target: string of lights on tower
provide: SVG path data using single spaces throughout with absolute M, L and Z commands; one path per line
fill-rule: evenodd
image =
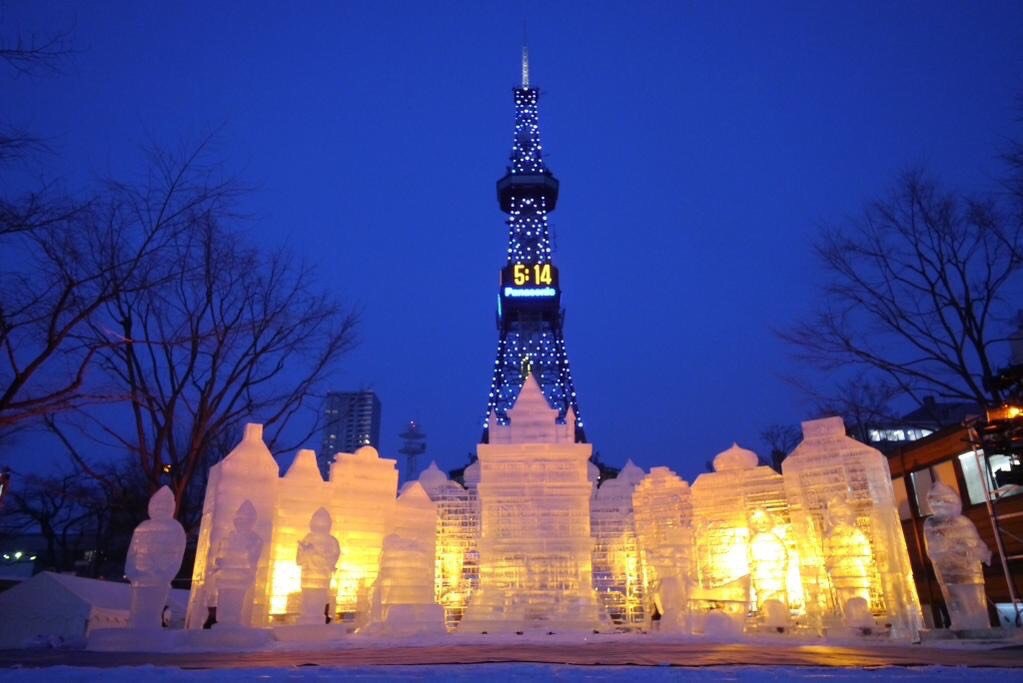
M 560 183 L 545 165 L 539 125 L 539 89 L 530 86 L 528 52 L 523 48 L 521 85 L 513 89 L 515 108 L 514 136 L 509 166 L 497 185 L 498 200 L 502 211 L 507 214 L 508 242 L 506 266 L 502 269 L 498 298 L 497 321 L 499 337 L 484 426 L 483 440 L 487 441 L 490 421 L 507 424 L 507 410 L 513 406 L 527 373 L 535 375 L 550 405 L 559 410 L 559 421 L 574 421 L 577 441 L 586 441 L 563 334 L 564 311 L 561 307 L 561 291 L 557 267 L 553 264 L 548 214 L 556 208 Z

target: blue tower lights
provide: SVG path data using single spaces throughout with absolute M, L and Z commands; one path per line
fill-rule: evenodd
M 559 411 L 559 419 L 567 419 L 570 410 L 575 419 L 577 439 L 584 440 L 583 426 L 562 331 L 563 313 L 560 308 L 560 288 L 552 259 L 548 214 L 555 207 L 558 191 L 558 181 L 545 165 L 539 125 L 538 89 L 528 86 L 528 54 L 523 50 L 523 85 L 514 89 L 515 117 L 513 144 L 507 173 L 498 183 L 498 194 L 502 210 L 508 214 L 508 231 L 507 267 L 515 270 L 516 282 L 503 279 L 498 298 L 498 324 L 500 335 L 484 426 L 488 430 L 493 415 L 501 425 L 507 423 L 506 413 L 518 396 L 526 372 L 534 372 L 548 402 Z M 521 269 L 523 281 L 517 281 Z

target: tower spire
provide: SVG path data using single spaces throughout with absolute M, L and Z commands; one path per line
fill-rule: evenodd
M 527 23 L 526 19 L 523 17 L 523 29 L 522 52 L 522 77 L 521 88 L 529 88 L 529 65 L 528 46 Z
M 522 88 L 529 88 L 529 62 L 528 47 L 525 43 L 522 47 Z

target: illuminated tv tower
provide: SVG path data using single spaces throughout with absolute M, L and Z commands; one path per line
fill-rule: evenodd
M 558 271 L 553 261 L 547 214 L 556 208 L 560 183 L 545 165 L 540 135 L 538 106 L 539 90 L 530 84 L 528 51 L 524 46 L 522 54 L 522 83 L 513 90 L 515 106 L 514 136 L 510 162 L 505 174 L 497 183 L 497 197 L 502 211 L 507 214 L 508 237 L 507 260 L 501 272 L 497 314 L 498 344 L 484 425 L 483 441 L 487 442 L 490 420 L 507 423 L 507 411 L 515 402 L 527 373 L 534 373 L 549 404 L 558 410 L 558 420 L 574 422 L 577 441 L 586 441 L 563 334 L 564 311 L 561 307 L 561 289 Z

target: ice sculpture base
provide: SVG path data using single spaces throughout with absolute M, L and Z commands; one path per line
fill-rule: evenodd
M 184 644 L 188 647 L 201 650 L 236 649 L 259 649 L 268 647 L 274 640 L 273 632 L 269 629 L 250 628 L 219 624 L 215 624 L 211 630 L 197 629 L 184 631 Z
M 357 635 L 379 637 L 412 637 L 442 635 L 447 633 L 443 606 L 435 604 L 428 605 L 393 605 L 388 608 L 385 621 L 372 623 L 358 630 Z
M 181 631 L 162 628 L 114 628 L 93 630 L 89 635 L 86 650 L 105 652 L 160 652 L 173 650 L 177 645 Z
M 825 631 L 825 636 L 829 639 L 837 639 L 845 641 L 852 640 L 876 640 L 881 641 L 894 639 L 898 639 L 888 627 L 876 625 L 872 626 L 843 626 L 828 627 Z
M 694 632 L 715 640 L 738 640 L 743 638 L 743 620 L 740 615 L 721 610 L 712 610 L 694 616 Z
M 328 642 L 346 638 L 349 634 L 344 625 L 334 624 L 296 624 L 272 627 L 273 638 L 280 642 Z
M 1000 642 L 1012 637 L 1017 633 L 1017 629 L 1006 629 L 999 627 L 991 627 L 993 628 L 956 630 L 946 629 L 924 629 L 920 631 L 920 638 L 922 642 L 933 641 L 964 640 L 975 642 L 994 641 Z
M 525 602 L 505 601 L 502 594 L 494 594 L 495 600 L 489 600 L 487 591 L 479 591 L 470 604 L 458 628 L 458 634 L 526 634 L 571 633 L 588 634 L 615 631 L 612 622 L 600 619 L 600 610 L 595 599 L 590 600 L 584 598 L 564 603 L 556 609 L 542 615 L 529 614 L 529 606 Z

